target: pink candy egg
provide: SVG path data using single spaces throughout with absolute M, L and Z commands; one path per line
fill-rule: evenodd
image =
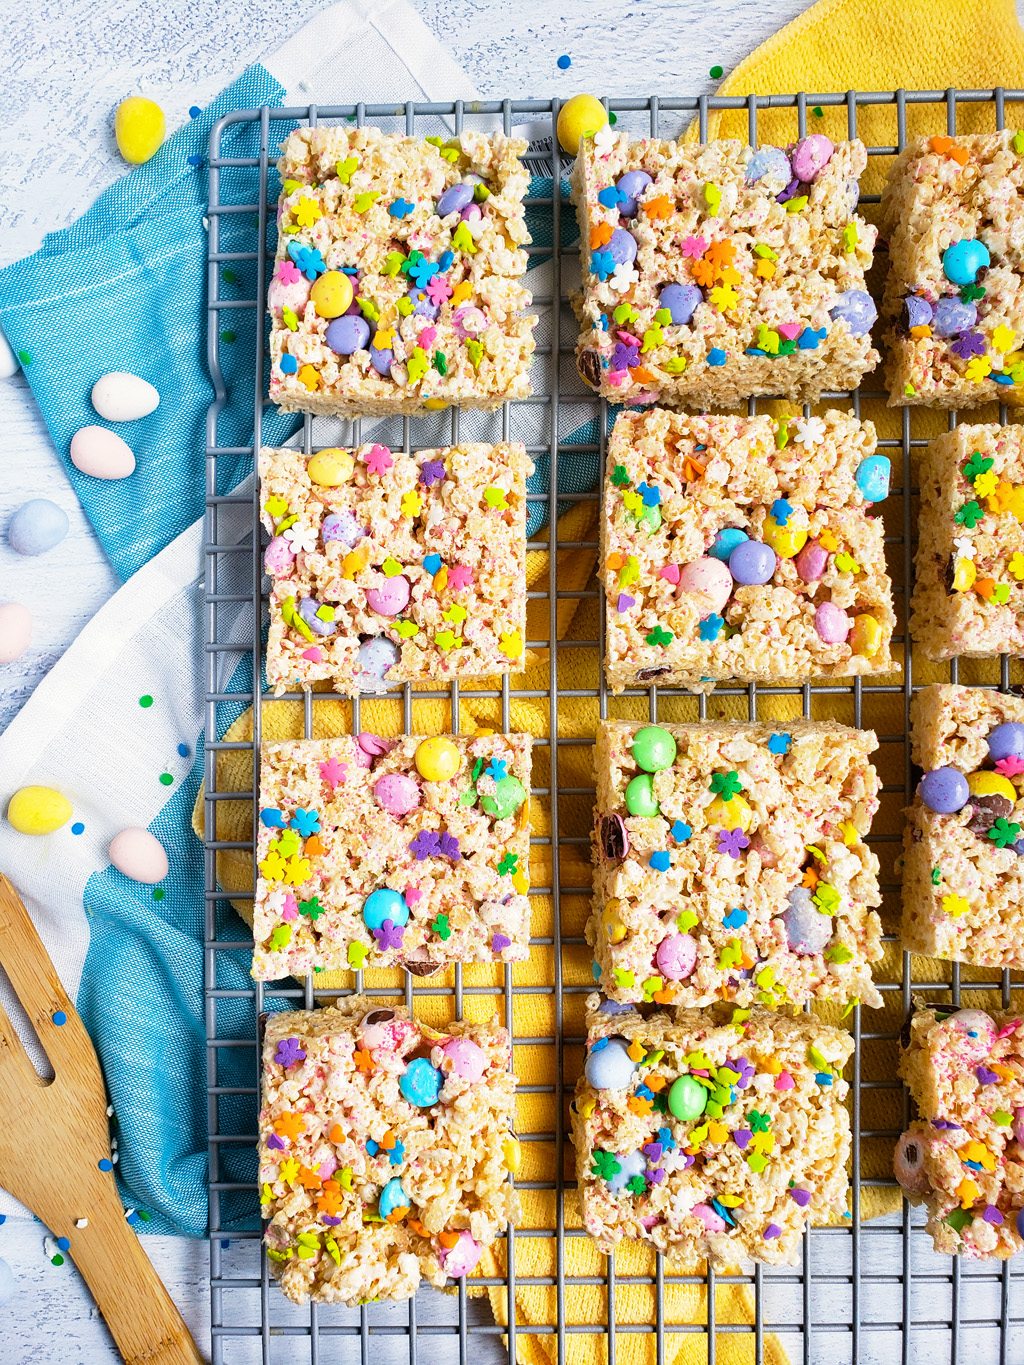
M 482 1049 L 470 1039 L 460 1037 L 451 1039 L 441 1048 L 450 1065 L 451 1072 L 474 1083 L 480 1080 L 487 1068 L 488 1058 Z
M 815 615 L 815 628 L 821 639 L 827 643 L 834 644 L 845 641 L 851 629 L 852 625 L 846 613 L 829 601 L 825 601 L 817 609 Z
M 273 576 L 280 576 L 290 572 L 295 562 L 295 554 L 289 542 L 282 536 L 276 536 L 269 542 L 264 555 L 264 566 L 267 573 Z
M 481 309 L 474 307 L 458 308 L 453 315 L 453 324 L 458 334 L 463 340 L 467 337 L 474 337 L 487 329 L 488 321 Z
M 74 465 L 83 472 L 94 477 L 105 479 L 117 479 L 127 477 L 135 470 L 135 457 L 129 445 L 117 434 L 97 425 L 88 425 L 81 428 L 72 439 L 70 447 L 70 456 Z
M 726 1231 L 727 1225 L 709 1204 L 701 1203 L 693 1207 L 692 1212 L 704 1225 L 707 1232 L 712 1233 L 720 1233 Z
M 287 307 L 300 316 L 309 298 L 312 285 L 302 274 L 298 279 L 288 284 L 275 275 L 268 288 L 268 309 L 272 312 L 280 312 Z
M 453 1248 L 441 1248 L 439 1252 L 439 1260 L 442 1268 L 449 1277 L 455 1279 L 461 1278 L 472 1271 L 479 1261 L 482 1251 L 481 1247 L 467 1230 L 460 1230 L 459 1240 Z
M 817 540 L 807 541 L 796 557 L 795 565 L 798 575 L 806 582 L 814 582 L 821 578 L 827 565 L 828 553 Z
M 473 203 L 462 210 L 460 217 L 462 221 L 478 221 L 482 219 L 483 213 L 479 204 Z
M 402 574 L 386 579 L 379 587 L 367 589 L 365 594 L 368 607 L 382 616 L 393 617 L 403 610 L 410 599 L 411 589 L 409 581 Z
M 378 803 L 390 813 L 396 816 L 404 816 L 420 805 L 420 792 L 417 783 L 407 775 L 395 773 L 383 776 L 374 784 L 374 796 Z
M 703 557 L 684 566 L 681 570 L 679 580 L 679 592 L 693 592 L 698 591 L 706 595 L 712 601 L 714 612 L 720 612 L 727 602 L 733 590 L 733 579 L 726 565 L 719 560 L 709 557 Z
M 813 134 L 800 141 L 789 155 L 794 176 L 802 183 L 810 183 L 816 175 L 830 160 L 834 151 L 834 146 L 830 139 L 822 134 Z
M 659 971 L 670 980 L 681 980 L 690 976 L 696 964 L 697 954 L 697 943 L 689 934 L 675 934 L 664 939 L 658 947 L 655 960 Z
M 130 828 L 122 831 L 111 840 L 108 853 L 111 863 L 128 878 L 144 884 L 156 884 L 167 876 L 169 868 L 168 857 L 162 845 L 148 830 L 140 828 Z

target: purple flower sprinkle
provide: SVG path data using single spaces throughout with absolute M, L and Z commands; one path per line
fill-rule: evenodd
M 733 1138 L 736 1143 L 741 1149 L 745 1149 L 752 1138 L 752 1134 L 751 1130 L 745 1129 L 738 1129 L 733 1132 Z
M 952 344 L 951 348 L 952 352 L 962 359 L 967 360 L 974 356 L 984 355 L 986 349 L 985 338 L 978 332 L 964 332 Z
M 440 837 L 437 832 L 423 829 L 409 845 L 410 850 L 414 855 L 417 861 L 424 861 L 427 857 L 439 855 L 440 850 Z
M 445 475 L 445 467 L 443 461 L 427 461 L 422 466 L 420 471 L 419 480 L 424 486 L 429 487 L 433 484 L 442 480 Z
M 989 1204 L 986 1207 L 982 1215 L 984 1221 L 994 1226 L 1001 1226 L 1004 1221 L 1003 1215 L 996 1206 Z
M 496 953 L 500 952 L 511 945 L 511 939 L 502 933 L 497 933 L 493 935 L 492 944 L 492 950 Z
M 610 367 L 612 371 L 623 371 L 639 366 L 639 347 L 620 342 L 615 345 L 611 358 Z
M 802 1208 L 806 1208 L 810 1202 L 811 1198 L 811 1191 L 797 1187 L 795 1187 L 789 1190 L 790 1196 L 797 1205 Z
M 279 1041 L 274 1058 L 275 1063 L 285 1068 L 290 1067 L 305 1059 L 307 1054 L 301 1047 L 301 1040 L 297 1037 L 290 1037 Z
M 745 1056 L 742 1055 L 735 1059 L 727 1059 L 726 1066 L 730 1069 L 739 1073 L 739 1080 L 736 1084 L 738 1089 L 742 1089 L 749 1085 L 755 1073 L 756 1069 Z
M 727 854 L 735 859 L 740 859 L 743 849 L 748 848 L 750 841 L 740 827 L 732 830 L 721 829 L 717 830 L 717 840 L 718 852 Z
M 989 1069 L 983 1065 L 979 1065 L 976 1069 L 975 1073 L 979 1082 L 983 1085 L 991 1085 L 997 1083 L 1000 1079 L 997 1073 Z
M 377 942 L 380 951 L 385 952 L 391 949 L 401 949 L 404 930 L 404 926 L 395 924 L 391 919 L 386 919 L 380 928 L 372 930 L 373 935 Z
M 276 1150 L 283 1150 L 287 1147 L 287 1143 L 275 1133 L 271 1133 L 268 1137 L 267 1142 L 267 1147 Z
M 768 1225 L 765 1230 L 763 1236 L 764 1240 L 771 1240 L 780 1237 L 783 1230 L 773 1222 Z
M 455 862 L 459 861 L 461 857 L 458 838 L 446 832 L 440 835 L 438 843 L 440 855 L 447 857 Z

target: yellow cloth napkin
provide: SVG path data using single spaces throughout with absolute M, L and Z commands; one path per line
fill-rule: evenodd
M 721 87 L 721 94 L 908 88 L 1024 86 L 1024 40 L 1010 0 L 913 0 L 879 18 L 878 0 L 822 0 L 743 62 Z M 513 970 L 515 1035 L 533 1040 L 515 1047 L 515 1068 L 523 1088 L 516 1104 L 520 1133 L 553 1135 L 557 1126 L 556 1004 L 553 995 L 528 993 L 554 984 L 554 949 L 540 944 Z M 598 651 L 571 643 L 599 639 L 597 599 L 562 598 L 557 602 L 558 790 L 592 786 L 591 745 L 598 718 L 598 700 L 570 694 L 598 686 Z M 625 1277 L 654 1278 L 656 1258 L 642 1246 L 626 1243 L 616 1252 L 614 1304 L 609 1305 L 604 1259 L 586 1236 L 565 1236 L 565 1279 L 600 1277 L 598 1283 L 565 1285 L 564 1327 L 604 1326 L 612 1307 L 618 1328 L 655 1323 L 655 1285 L 620 1282 Z M 863 1011 L 862 1030 L 890 1035 L 862 1046 L 862 1130 L 882 1134 L 861 1140 L 861 1178 L 890 1177 L 893 1142 L 901 1124 L 900 1090 L 895 1081 L 903 993 L 894 990 L 882 1011 Z M 887 738 L 874 757 L 887 790 L 874 826 L 883 885 L 897 885 L 904 787 L 904 706 L 901 675 L 891 676 L 892 693 L 864 691 L 861 724 Z M 556 1240 L 519 1235 L 515 1240 L 517 1359 L 525 1365 L 550 1365 L 558 1359 L 558 1336 L 529 1331 L 558 1321 L 555 1284 L 522 1284 L 525 1278 L 555 1279 Z M 581 940 L 589 909 L 592 796 L 565 794 L 559 800 L 559 872 L 562 936 Z M 461 698 L 457 716 L 444 693 L 413 704 L 413 730 L 420 734 L 502 727 L 499 700 Z M 511 700 L 510 726 L 546 741 L 551 736 L 550 655 L 541 650 L 510 685 L 542 695 Z M 665 1276 L 665 1327 L 707 1323 L 705 1286 L 677 1284 Z M 502 967 L 466 966 L 463 986 L 492 987 L 496 994 L 464 996 L 464 1016 L 479 1019 L 504 1010 Z M 534 798 L 532 885 L 549 887 L 552 879 L 550 801 Z M 753 1325 L 753 1295 L 747 1286 L 716 1283 L 714 1308 L 717 1325 Z M 596 548 L 558 553 L 558 589 L 578 592 L 592 586 Z M 270 702 L 262 708 L 266 740 L 301 737 L 304 712 L 299 702 Z M 564 1365 L 603 1365 L 608 1357 L 607 1335 L 570 1330 L 565 1337 Z M 328 693 L 313 703 L 313 736 L 349 733 L 352 707 Z M 556 1144 L 549 1138 L 524 1143 L 520 1182 L 552 1182 Z M 557 1221 L 554 1191 L 524 1189 L 520 1230 L 554 1229 Z M 667 1365 L 703 1365 L 708 1355 L 703 1333 L 665 1330 Z M 401 702 L 384 698 L 362 703 L 361 727 L 387 736 L 402 732 Z M 654 1333 L 619 1331 L 614 1335 L 617 1365 L 655 1365 Z M 558 542 L 597 541 L 596 507 L 579 503 L 558 522 Z M 860 108 L 857 131 L 871 145 L 895 144 L 894 109 Z M 218 754 L 218 791 L 251 791 L 252 772 L 247 753 Z M 753 1365 L 753 1332 L 717 1332 L 715 1357 L 723 1365 Z M 244 841 L 251 831 L 251 805 L 219 801 L 217 838 Z M 217 857 L 220 883 L 228 893 L 252 887 L 250 856 L 228 850 Z M 591 983 L 590 953 L 581 941 L 562 947 L 563 985 L 583 989 Z M 768 111 L 759 117 L 759 140 L 786 144 L 797 137 L 795 111 Z M 801 696 L 758 696 L 758 718 L 781 721 L 801 714 Z M 810 714 L 855 723 L 853 697 L 813 695 Z M 563 1037 L 582 1038 L 584 989 L 563 996 Z M 945 132 L 944 107 L 908 108 L 908 132 Z M 860 409 L 884 437 L 900 437 L 900 415 L 866 399 Z M 865 1186 L 860 1197 L 863 1218 L 897 1209 L 896 1191 Z M 746 112 L 710 115 L 708 135 L 747 138 Z M 551 896 L 532 895 L 533 936 L 551 940 L 554 926 Z M 747 698 L 710 696 L 707 718 L 749 718 Z M 658 717 L 667 721 L 697 720 L 697 699 L 659 699 Z M 960 132 L 995 127 L 991 107 L 958 106 Z M 416 1001 L 419 1016 L 439 1025 L 452 1013 L 451 997 L 423 996 Z M 892 543 L 889 558 L 901 628 L 905 619 L 903 550 Z M 826 109 L 820 119 L 808 112 L 808 129 L 846 137 L 846 112 Z M 548 602 L 529 603 L 528 639 L 551 639 Z M 947 429 L 944 414 L 912 410 L 912 436 L 929 437 Z M 527 556 L 527 583 L 540 590 L 548 584 L 548 553 L 536 550 Z M 903 496 L 893 495 L 882 507 L 888 536 L 904 536 Z M 961 680 L 999 683 L 997 661 L 962 664 Z M 608 700 L 610 717 L 647 719 L 647 700 Z M 950 966 L 914 958 L 914 981 L 949 981 Z M 879 981 L 901 981 L 901 954 L 894 943 L 875 971 Z M 551 785 L 550 746 L 534 748 L 534 786 Z M 505 1275 L 505 1250 L 501 1244 L 482 1259 L 478 1274 Z M 404 989 L 403 973 L 365 972 L 365 986 Z M 569 1235 L 582 1227 L 576 1194 L 565 1193 L 564 1227 Z M 889 891 L 882 912 L 885 930 L 899 931 L 899 896 Z M 583 1049 L 577 1044 L 563 1049 L 567 1085 L 580 1072 Z M 507 1290 L 487 1289 L 496 1321 L 507 1326 Z M 947 671 L 915 659 L 915 682 L 944 680 Z M 770 1333 L 763 1344 L 767 1365 L 786 1365 L 787 1356 Z M 248 711 L 226 733 L 229 740 L 252 739 L 252 717 Z M 876 193 L 889 159 L 870 158 L 868 190 Z M 323 988 L 352 985 L 350 973 L 318 976 Z M 898 449 L 890 447 L 895 490 L 905 483 Z M 565 1177 L 573 1178 L 573 1150 L 565 1122 Z M 831 1022 L 840 1022 L 838 1006 L 817 1011 Z M 203 837 L 202 792 L 193 822 Z M 995 405 L 973 420 L 998 420 Z M 787 404 L 769 404 L 775 415 L 796 410 Z M 452 986 L 454 972 L 430 982 Z M 984 974 L 963 970 L 964 984 Z M 969 1003 L 994 1004 L 978 994 Z M 1007 106 L 1007 121 L 1022 113 Z

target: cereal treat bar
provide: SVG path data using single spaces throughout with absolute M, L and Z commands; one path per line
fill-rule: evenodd
M 930 660 L 941 661 L 954 657 L 983 657 L 1003 653 L 1024 656 L 1024 454 L 1020 426 L 962 425 L 930 442 L 922 458 L 919 476 L 921 499 L 915 585 L 911 601 L 910 633 L 914 642 Z
M 1024 699 L 981 688 L 935 684 L 915 694 L 912 701 L 912 758 L 925 772 L 907 816 L 903 878 L 903 939 L 905 949 L 932 957 L 986 966 L 1024 969 Z
M 489 734 L 481 737 L 405 737 L 391 741 L 365 732 L 356 737 L 281 742 L 263 745 L 260 784 L 261 820 L 256 854 L 259 871 L 255 901 L 253 976 L 264 981 L 315 971 L 400 966 L 417 975 L 430 975 L 451 962 L 522 961 L 529 952 L 530 736 Z
M 889 654 L 895 618 L 885 563 L 883 521 L 866 513 L 889 493 L 890 461 L 875 452 L 875 427 L 832 409 L 821 417 L 776 420 L 770 417 L 695 417 L 657 409 L 618 416 L 609 445 L 601 530 L 601 567 L 606 602 L 606 677 L 614 693 L 635 685 L 681 686 L 708 693 L 719 680 L 770 682 L 891 672 L 899 666 Z
M 379 692 L 402 682 L 448 681 L 503 673 L 523 665 L 526 618 L 526 480 L 533 468 L 521 444 L 470 444 L 406 454 L 375 443 L 353 450 L 329 449 L 310 457 L 292 449 L 262 449 L 260 456 L 262 522 L 272 538 L 265 554 L 265 569 L 272 579 L 269 634 L 265 658 L 267 681 L 278 692 L 328 679 L 344 693 Z
M 816 402 L 824 390 L 850 390 L 879 362 L 869 334 L 877 312 L 863 281 L 872 260 L 876 229 L 855 214 L 867 149 L 858 141 L 836 144 L 817 133 L 785 149 L 719 141 L 703 145 L 647 139 L 633 143 L 606 127 L 583 139 L 573 170 L 572 191 L 580 227 L 583 289 L 572 300 L 581 327 L 576 360 L 582 378 L 601 395 L 616 402 L 731 407 L 752 395 L 773 394 Z
M 813 998 L 881 1005 L 868 965 L 881 957 L 876 858 L 863 841 L 878 806 L 878 777 L 867 756 L 877 747 L 876 735 L 830 722 L 793 720 L 785 733 L 760 724 L 733 722 L 646 726 L 628 722 L 601 722 L 596 740 L 597 798 L 594 834 L 594 913 L 587 930 L 600 988 L 617 1001 L 703 1006 L 722 999 L 741 1005 L 801 1005 Z
M 1024 1025 L 1019 1016 L 968 1009 L 920 1008 L 908 1022 L 899 1070 L 915 1101 L 919 1117 L 900 1138 L 894 1157 L 894 1172 L 910 1203 L 925 1205 L 935 1252 L 978 1258 L 1006 1258 L 1024 1250 Z
M 682 1010 L 673 1022 L 664 1012 L 646 1017 L 594 995 L 588 999 L 587 1059 L 571 1111 L 584 1225 L 607 1255 L 625 1235 L 647 1242 L 687 1271 L 706 1258 L 718 1268 L 748 1258 L 776 1265 L 795 1261 L 805 1224 L 845 1212 L 850 1135 L 842 1070 L 853 1050 L 852 1036 L 807 1014 L 791 1018 L 758 1008 L 750 1012 Z
M 266 1245 L 272 1273 L 290 1300 L 354 1304 L 413 1296 L 422 1276 L 438 1288 L 473 1271 L 482 1253 L 520 1213 L 508 1174 L 518 1166 L 519 1144 L 511 1132 L 515 1091 L 509 1034 L 493 1019 L 480 1024 L 452 1023 L 443 1032 L 409 1018 L 406 1008 L 380 1008 L 363 996 L 350 996 L 323 1010 L 276 1013 L 267 1022 L 263 1054 L 263 1101 L 259 1119 L 259 1176 Z
M 286 410 L 346 416 L 410 413 L 451 404 L 488 409 L 531 393 L 528 377 L 536 318 L 523 314 L 532 298 L 521 282 L 528 265 L 523 197 L 530 177 L 520 160 L 526 141 L 465 131 L 447 142 L 344 126 L 297 129 L 287 138 L 278 167 L 284 183 L 278 211 L 279 249 L 267 301 L 272 320 L 270 398 Z
M 889 242 L 890 268 L 882 307 L 887 323 L 889 404 L 968 408 L 996 400 L 1014 405 L 1024 403 L 1024 354 L 1016 347 L 1024 338 L 1024 250 L 1018 228 L 1024 182 L 1024 135 L 1007 131 L 959 138 L 939 136 L 914 140 L 894 162 L 882 198 L 882 232 Z

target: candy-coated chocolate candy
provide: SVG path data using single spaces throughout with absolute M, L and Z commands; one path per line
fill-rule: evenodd
M 269 285 L 267 299 L 268 309 L 275 314 L 278 322 L 283 321 L 283 309 L 288 308 L 299 317 L 303 316 L 305 306 L 309 299 L 312 285 L 305 275 L 299 275 L 297 279 L 285 281 L 276 272 Z
M 865 291 L 856 289 L 847 291 L 839 295 L 830 311 L 830 316 L 833 321 L 845 321 L 853 335 L 862 335 L 867 333 L 877 318 L 877 309 L 870 295 Z
M 474 188 L 473 184 L 457 183 L 446 189 L 437 201 L 436 210 L 438 216 L 443 218 L 454 212 L 460 212 L 466 208 L 473 202 Z
M 728 800 L 717 796 L 706 808 L 706 818 L 709 827 L 720 827 L 729 830 L 739 828 L 745 831 L 750 828 L 753 818 L 753 812 L 747 801 L 742 795 L 738 794 Z
M 766 145 L 754 152 L 745 168 L 744 176 L 747 186 L 764 181 L 771 192 L 777 193 L 785 188 L 794 177 L 789 158 L 781 148 Z
M 808 539 L 808 515 L 806 509 L 800 506 L 790 511 L 782 524 L 770 512 L 765 518 L 762 530 L 763 541 L 771 548 L 780 559 L 794 559 Z
M 630 781 L 625 792 L 625 801 L 629 815 L 648 817 L 656 816 L 661 811 L 653 789 L 653 778 L 647 773 L 642 773 Z
M 703 302 L 703 296 L 699 287 L 693 284 L 670 283 L 662 288 L 659 297 L 659 307 L 669 309 L 672 325 L 684 325 L 690 322 L 698 305 Z
M 393 889 L 385 887 L 375 891 L 365 900 L 362 911 L 364 922 L 369 930 L 379 929 L 387 919 L 397 926 L 404 926 L 408 921 L 410 912 L 403 896 Z
M 307 473 L 314 484 L 325 487 L 336 487 L 351 480 L 354 468 L 354 460 L 350 451 L 342 448 L 327 448 L 312 456 L 307 465 Z
M 475 222 L 480 221 L 483 217 L 483 211 L 479 203 L 472 203 L 462 210 L 460 216 L 460 220 L 464 222 Z
M 494 792 L 483 795 L 480 801 L 482 809 L 489 815 L 499 820 L 505 819 L 515 813 L 527 798 L 527 793 L 522 783 L 513 774 L 497 780 Z
M 335 319 L 347 313 L 354 301 L 353 280 L 346 274 L 340 271 L 327 271 L 316 279 L 310 290 L 310 299 L 315 306 L 318 315 L 326 319 Z
M 596 1090 L 614 1089 L 623 1089 L 630 1083 L 637 1064 L 628 1056 L 627 1045 L 621 1038 L 611 1038 L 602 1046 L 595 1046 L 588 1054 L 585 1069 L 586 1080 Z
M 397 1016 L 394 1010 L 383 1008 L 370 1011 L 360 1022 L 358 1035 L 363 1047 L 372 1052 L 380 1051 L 398 1051 L 408 1035 L 416 1031 L 415 1026 Z
M 84 473 L 101 479 L 117 479 L 127 477 L 135 470 L 135 457 L 129 445 L 117 434 L 97 425 L 87 425 L 78 430 L 72 439 L 70 447 L 70 457 L 74 465 Z
M 458 1231 L 458 1239 L 453 1247 L 441 1246 L 437 1256 L 442 1269 L 450 1279 L 460 1279 L 473 1271 L 478 1263 L 482 1254 L 482 1245 L 476 1241 L 468 1230 L 464 1229 Z
M 510 1172 L 514 1174 L 518 1171 L 522 1163 L 522 1146 L 515 1137 L 510 1135 L 502 1144 L 502 1149 L 505 1168 Z
M 973 585 L 977 576 L 977 570 L 974 561 L 965 557 L 957 556 L 954 560 L 951 586 L 953 591 L 963 592 L 969 590 Z
M 693 1077 L 687 1074 L 679 1076 L 673 1084 L 669 1093 L 668 1101 L 670 1112 L 680 1121 L 690 1121 L 699 1117 L 704 1111 L 708 1097 L 708 1091 Z
M 688 934 L 676 933 L 662 940 L 658 947 L 655 958 L 656 964 L 661 974 L 671 980 L 682 980 L 688 978 L 693 972 L 697 958 L 697 942 Z
M 404 816 L 420 805 L 420 792 L 417 783 L 408 775 L 397 773 L 383 775 L 374 785 L 374 796 L 379 805 L 395 816 Z
M 362 317 L 346 314 L 337 318 L 328 326 L 325 338 L 326 344 L 337 354 L 350 355 L 367 347 L 370 335 L 369 323 Z
M 474 1083 L 480 1080 L 489 1065 L 487 1055 L 472 1039 L 457 1037 L 451 1039 L 443 1045 L 442 1050 L 453 1074 Z
M 960 1009 L 950 1017 L 947 1023 L 969 1039 L 972 1050 L 986 1054 L 990 1051 L 995 1039 L 995 1027 L 991 1016 L 981 1009 Z
M 1024 757 L 1024 724 L 1017 722 L 1005 722 L 998 725 L 989 733 L 987 740 L 990 758 L 995 762 L 1011 757 Z
M 637 1150 L 624 1155 L 618 1153 L 616 1157 L 620 1169 L 607 1178 L 607 1186 L 610 1192 L 615 1193 L 625 1189 L 630 1179 L 644 1175 L 647 1163 L 646 1158 L 641 1151 Z
M 925 1163 L 926 1147 L 930 1141 L 924 1134 L 905 1132 L 900 1138 L 894 1153 L 893 1164 L 894 1174 L 901 1187 L 910 1195 L 920 1195 L 926 1193 L 929 1188 L 929 1181 Z
M 969 792 L 973 796 L 1000 796 L 1015 804 L 1017 799 L 1016 789 L 1011 781 L 1007 777 L 994 772 L 982 771 L 969 774 L 966 779 Z
M 795 567 L 802 580 L 806 582 L 815 582 L 821 578 L 827 565 L 828 553 L 822 545 L 816 540 L 811 540 L 806 543 L 795 558 Z
M 626 824 L 617 813 L 609 813 L 601 816 L 598 826 L 598 837 L 600 849 L 603 856 L 611 861 L 623 861 L 630 846 L 629 834 Z M 619 902 L 613 899 L 609 904 L 619 905 Z
M 19 603 L 0 604 L 0 665 L 10 663 L 24 654 L 29 647 L 31 640 L 32 619 L 28 609 Z
M 718 613 L 725 606 L 733 590 L 733 576 L 727 566 L 720 559 L 704 556 L 699 559 L 683 566 L 681 570 L 678 587 L 680 592 L 700 591 L 712 602 L 711 611 Z
M 41 554 L 53 548 L 66 537 L 69 527 L 69 520 L 64 510 L 48 499 L 38 498 L 22 504 L 15 512 L 8 526 L 8 542 L 18 554 L 33 556 Z
M 724 1219 L 717 1213 L 711 1205 L 702 1202 L 695 1205 L 690 1212 L 702 1222 L 707 1233 L 716 1234 L 725 1232 L 728 1226 Z
M 436 320 L 441 305 L 434 303 L 426 291 L 413 284 L 410 289 L 408 297 L 413 306 L 412 316 L 424 316 L 429 320 Z
M 445 1079 L 441 1072 L 426 1059 L 421 1057 L 411 1061 L 400 1079 L 399 1086 L 402 1094 L 408 1102 L 423 1109 L 436 1104 Z
M 813 902 L 811 891 L 804 887 L 797 887 L 789 892 L 787 908 L 781 917 L 786 933 L 787 944 L 791 950 L 801 955 L 812 955 L 822 952 L 832 935 L 833 925 L 831 916 L 820 912 Z
M 613 908 L 610 904 L 605 906 L 602 912 L 602 920 L 607 940 L 612 944 L 618 944 L 624 940 L 628 931 L 627 927 L 618 914 L 618 908 Z M 615 898 L 614 903 L 615 907 L 621 907 L 621 901 Z
M 891 462 L 888 457 L 873 454 L 859 464 L 855 477 L 855 482 L 862 495 L 868 503 L 876 503 L 885 499 L 889 492 L 891 469 Z
M 411 595 L 411 586 L 407 578 L 400 574 L 385 579 L 381 585 L 366 590 L 366 603 L 371 610 L 386 617 L 393 617 L 400 613 L 408 603 Z
M 620 201 L 618 208 L 621 216 L 631 218 L 637 215 L 639 198 L 649 185 L 653 184 L 652 177 L 645 171 L 637 169 L 628 171 L 621 175 L 616 183 L 616 188 L 627 197 L 624 201 Z
M 115 119 L 115 137 L 120 154 L 129 163 L 135 165 L 143 164 L 153 156 L 163 143 L 166 125 L 163 111 L 154 101 L 140 96 L 131 96 L 121 101 L 117 109 Z
M 371 342 L 369 350 L 371 364 L 374 370 L 383 377 L 389 377 L 394 359 L 394 354 L 392 349 L 377 346 Z
M 606 253 L 610 254 L 616 265 L 632 263 L 637 254 L 638 246 L 636 240 L 626 228 L 617 228 L 613 232 L 609 241 L 603 249 Z
M 346 510 L 340 513 L 329 514 L 324 520 L 321 526 L 321 536 L 325 545 L 333 541 L 340 542 L 349 548 L 353 548 L 367 535 L 367 530 L 359 522 L 352 510 Z
M 932 330 L 938 337 L 947 338 L 974 327 L 977 321 L 977 305 L 973 302 L 962 301 L 956 294 L 938 299 L 933 310 Z
M 729 557 L 728 566 L 731 577 L 741 586 L 764 585 L 771 581 L 777 565 L 777 555 L 775 549 L 767 543 L 746 539 L 735 546 Z
M 654 773 L 670 767 L 675 760 L 677 752 L 677 742 L 670 732 L 659 726 L 646 726 L 637 732 L 632 743 L 631 752 L 634 760 L 645 773 Z
M 853 625 L 846 613 L 829 601 L 819 604 L 815 614 L 815 628 L 820 638 L 826 643 L 835 644 L 845 642 Z
M 169 868 L 168 857 L 163 846 L 150 831 L 140 828 L 128 828 L 116 835 L 109 845 L 108 855 L 113 866 L 129 878 L 142 884 L 156 884 L 167 876 Z
M 748 534 L 739 528 L 733 527 L 724 527 L 716 533 L 713 543 L 707 552 L 708 556 L 722 561 L 727 564 L 733 551 L 741 544 L 749 539 Z
M 151 383 L 129 372 L 110 372 L 96 381 L 91 391 L 91 402 L 97 413 L 107 421 L 117 422 L 134 420 L 147 416 L 156 409 L 160 401 L 159 392 Z
M 802 183 L 809 183 L 813 181 L 818 172 L 828 164 L 834 152 L 834 145 L 826 135 L 816 133 L 806 137 L 796 144 L 789 155 L 794 177 Z
M 609 121 L 607 113 L 602 103 L 592 95 L 580 94 L 569 99 L 560 109 L 557 121 L 557 134 L 559 142 L 564 151 L 573 157 L 577 154 L 580 140 L 586 134 L 595 132 Z
M 440 737 L 435 737 L 421 741 L 415 752 L 415 763 L 420 774 L 427 781 L 436 782 L 450 780 L 460 768 L 460 756 L 458 748 L 451 740 Z
M 599 1008 L 599 1012 L 610 1015 L 628 1012 L 634 1007 L 630 1005 L 612 1000 L 604 999 Z M 595 979 L 600 980 L 600 970 L 598 966 L 597 974 Z M 593 965 L 597 967 L 598 963 Z
M 323 605 L 315 598 L 303 598 L 298 602 L 297 611 L 300 617 L 317 636 L 326 637 L 334 634 L 338 628 L 333 619 L 325 619 L 319 614 Z
M 925 773 L 918 786 L 918 794 L 926 807 L 937 813 L 953 814 L 963 808 L 970 796 L 970 790 L 966 777 L 957 768 L 946 766 Z
M 933 317 L 933 307 L 926 299 L 913 294 L 904 300 L 904 320 L 908 328 L 931 325 Z
M 990 265 L 990 254 L 984 243 L 976 239 L 966 239 L 953 244 L 944 251 L 942 258 L 943 273 L 951 283 L 960 286 L 974 283 L 980 270 Z
M 44 835 L 52 833 L 62 827 L 71 818 L 73 811 L 71 804 L 60 792 L 46 786 L 30 785 L 15 792 L 8 805 L 7 818 L 11 826 L 20 833 L 31 835 Z
M 871 659 L 878 651 L 882 642 L 882 629 L 876 618 L 869 613 L 862 613 L 853 617 L 853 625 L 850 635 L 850 645 L 854 654 Z
M 380 1194 L 378 1204 L 378 1211 L 382 1219 L 387 1220 L 389 1216 L 397 1210 L 407 1210 L 411 1207 L 409 1199 L 406 1195 L 399 1178 L 395 1177 L 387 1182 Z
M 360 669 L 356 681 L 361 691 L 377 691 L 385 682 L 386 675 L 398 660 L 400 653 L 398 646 L 385 636 L 375 636 L 361 643 L 357 655 L 357 663 Z

